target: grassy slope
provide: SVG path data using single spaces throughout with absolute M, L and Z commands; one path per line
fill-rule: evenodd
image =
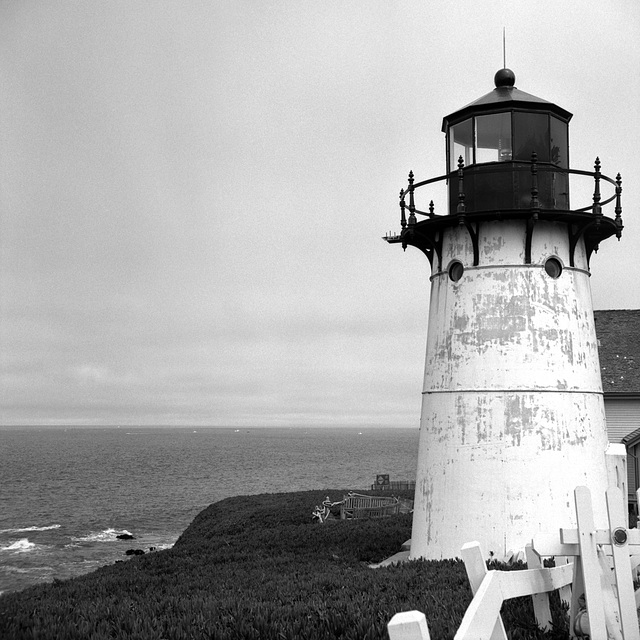
M 234 497 L 215 503 L 199 514 L 171 550 L 135 557 L 75 579 L 37 587 L 0 597 L 0 638 L 81 639 L 123 638 L 128 640 L 272 638 L 276 639 L 386 638 L 386 624 L 396 611 L 418 609 L 426 613 L 432 639 L 452 638 L 471 597 L 461 562 L 416 562 L 374 571 L 366 565 L 394 554 L 410 535 L 411 517 L 407 515 L 379 520 L 339 521 L 322 525 L 312 522 L 310 512 L 328 493 L 333 501 L 341 498 L 343 491 L 318 491 Z M 515 638 L 546 637 L 532 631 L 530 604 L 517 603 L 505 616 Z M 510 622 L 514 615 L 521 622 Z

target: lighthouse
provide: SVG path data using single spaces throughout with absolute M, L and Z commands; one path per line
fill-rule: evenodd
M 576 486 L 588 485 L 594 497 L 603 496 L 607 486 L 605 453 L 608 443 L 590 285 L 590 261 L 602 240 L 622 236 L 621 179 L 604 176 L 597 158 L 592 172 L 570 168 L 568 127 L 572 114 L 559 106 L 517 89 L 513 71 L 503 68 L 494 76 L 495 89 L 442 120 L 446 141 L 446 173 L 441 176 L 418 181 L 410 172 L 408 184 L 400 193 L 400 233 L 384 238 L 390 243 L 421 250 L 429 261 L 430 299 L 418 459 L 410 557 L 434 559 L 459 557 L 462 544 L 478 539 L 485 551 L 498 557 L 522 548 L 537 532 L 556 532 L 560 526 L 575 526 L 573 492 Z M 569 185 L 575 181 L 587 181 L 594 194 L 572 208 Z M 448 203 L 433 203 L 428 189 L 441 181 L 447 184 Z M 604 504 L 594 503 L 596 522 L 605 519 Z

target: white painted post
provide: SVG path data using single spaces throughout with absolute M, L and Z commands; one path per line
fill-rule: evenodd
M 584 584 L 584 590 L 574 582 L 571 610 L 570 631 L 573 634 L 573 627 L 578 610 L 578 602 L 581 595 L 585 595 L 591 638 L 607 638 L 602 587 L 600 565 L 597 554 L 596 531 L 594 522 L 590 490 L 583 486 L 575 488 L 575 499 L 578 528 L 578 543 L 580 551 L 580 557 L 576 561 L 576 571 L 573 577 Z
M 390 640 L 430 640 L 430 636 L 426 619 L 425 614 L 416 610 L 412 611 L 396 613 L 387 625 Z
M 611 536 L 611 543 L 618 596 L 617 603 L 622 634 L 625 640 L 640 640 L 640 634 L 635 603 L 635 599 L 629 554 L 627 524 L 627 512 L 624 508 L 623 495 L 620 489 L 616 487 L 611 487 L 606 491 L 606 496 Z M 616 530 L 623 531 L 625 535 L 620 534 L 617 541 L 615 535 Z
M 572 583 L 563 587 L 558 590 L 559 594 L 560 600 L 568 605 L 570 605 L 572 597 L 572 588 L 573 580 Z M 575 572 L 575 558 L 571 558 L 571 559 L 567 556 L 557 555 L 555 558 L 555 563 L 556 567 L 568 564 L 572 564 Z
M 464 562 L 467 575 L 471 587 L 472 593 L 475 596 L 488 572 L 483 554 L 479 542 L 471 542 L 464 545 L 461 550 L 461 555 Z M 508 640 L 501 616 L 498 614 L 494 627 L 489 640 Z
M 617 598 L 614 592 L 614 585 L 615 577 L 612 572 L 610 560 L 605 554 L 603 549 L 599 546 L 598 551 L 598 559 L 601 569 L 601 585 L 604 608 L 605 624 L 609 640 L 624 640 L 622 633 L 622 629 L 619 614 L 619 610 Z
M 549 631 L 552 618 L 550 610 L 548 593 L 542 594 L 534 594 L 532 597 L 534 612 L 538 626 L 545 631 Z M 525 546 L 525 552 L 528 569 L 534 569 L 543 568 L 540 558 L 535 552 L 530 544 Z
M 609 487 L 616 487 L 620 489 L 622 493 L 622 500 L 624 507 L 624 514 L 628 514 L 628 496 L 627 455 L 625 444 L 617 444 L 609 443 L 605 453 L 605 458 L 607 470 Z M 625 527 L 629 527 L 628 515 L 625 515 Z
M 579 555 L 579 549 L 577 544 L 563 544 L 558 538 L 558 534 L 541 534 L 535 534 L 531 545 L 538 555 L 543 556 L 554 556 L 556 567 L 566 564 L 573 564 L 575 573 L 576 564 L 573 559 Z M 572 585 L 568 585 L 559 589 L 559 595 L 561 600 L 569 606 L 572 600 Z M 572 584 L 576 581 L 574 577 Z

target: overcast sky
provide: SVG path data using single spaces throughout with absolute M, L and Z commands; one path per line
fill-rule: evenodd
M 442 118 L 493 89 L 493 75 L 502 65 L 502 27 L 507 27 L 507 65 L 515 71 L 517 88 L 556 103 L 575 114 L 570 126 L 571 167 L 590 171 L 598 154 L 605 174 L 623 176 L 624 236 L 606 241 L 591 262 L 594 308 L 640 308 L 640 159 L 640 4 L 635 0 L 572 1 L 328 0 L 313 2 L 281 0 L 70 1 L 4 0 L 0 5 L 0 256 L 1 424 L 140 424 L 246 426 L 368 425 L 418 427 L 428 308 L 428 262 L 418 250 L 386 245 L 380 236 L 399 227 L 398 193 L 410 168 L 420 180 L 445 173 Z

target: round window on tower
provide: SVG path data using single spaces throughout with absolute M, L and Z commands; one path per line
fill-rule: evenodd
M 559 278 L 562 272 L 562 265 L 559 259 L 552 257 L 545 262 L 544 268 L 546 272 L 550 277 L 555 279 Z
M 449 265 L 448 273 L 450 280 L 454 282 L 458 282 L 461 278 L 464 272 L 464 268 L 463 264 L 459 261 L 454 261 Z

